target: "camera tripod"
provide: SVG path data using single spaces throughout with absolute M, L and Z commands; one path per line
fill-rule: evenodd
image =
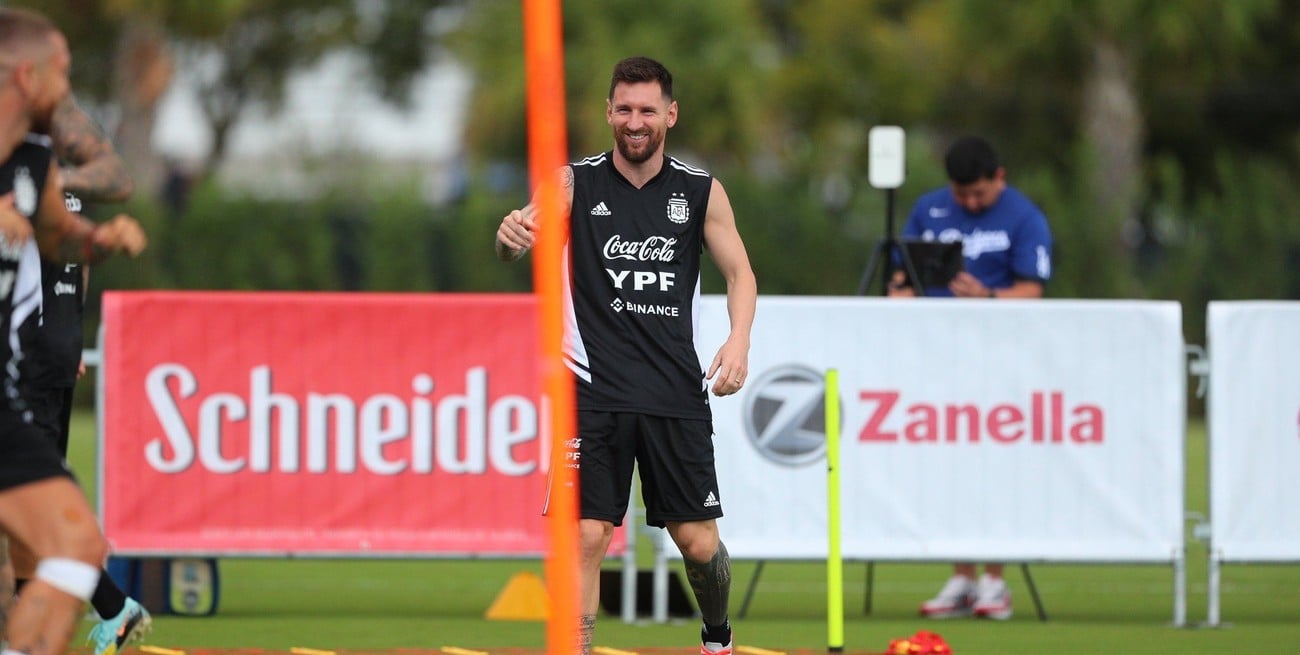
M 896 254 L 917 296 L 925 296 L 925 290 L 910 255 L 900 240 L 894 236 L 894 223 L 895 189 L 889 187 L 886 191 L 886 234 L 877 243 L 862 276 L 857 292 L 858 295 L 867 295 L 873 279 L 883 263 L 880 291 L 882 296 L 887 296 L 892 274 L 895 269 Z

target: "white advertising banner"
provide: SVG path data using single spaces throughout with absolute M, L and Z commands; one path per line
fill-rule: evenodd
M 1088 301 L 962 301 L 931 299 L 761 297 L 753 333 L 748 382 L 738 395 L 713 400 L 717 462 L 725 516 L 720 525 L 731 555 L 738 558 L 821 559 L 827 555 L 827 507 L 823 375 L 830 367 L 840 371 L 843 555 L 848 559 L 1165 562 L 1182 557 L 1184 499 L 1185 372 L 1180 306 L 1172 302 Z M 707 364 L 729 330 L 724 297 L 708 297 L 701 312 L 700 355 Z
M 1218 558 L 1230 561 L 1300 561 L 1300 426 L 1300 302 L 1209 302 L 1207 337 L 1211 368 L 1208 407 L 1211 533 L 1211 543 Z

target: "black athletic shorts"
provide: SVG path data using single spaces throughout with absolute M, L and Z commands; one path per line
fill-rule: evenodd
M 0 412 L 0 492 L 30 483 L 56 477 L 72 477 L 63 457 L 57 450 L 55 442 L 33 425 L 23 421 L 19 415 L 4 407 Z
M 634 464 L 639 467 L 647 524 L 662 528 L 668 522 L 715 519 L 723 516 L 715 469 L 712 422 L 708 420 L 671 418 L 631 413 L 578 411 L 580 510 L 581 518 L 604 520 L 620 526 L 627 511 Z
M 36 427 L 56 444 L 60 454 L 66 457 L 68 451 L 71 413 L 72 409 L 73 387 L 29 388 L 24 394 L 24 398 L 33 413 L 33 422 Z

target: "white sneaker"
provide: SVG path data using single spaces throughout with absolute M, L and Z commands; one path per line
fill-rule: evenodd
M 928 618 L 952 618 L 970 616 L 972 611 L 975 600 L 976 585 L 971 579 L 963 575 L 955 575 L 950 577 L 936 597 L 926 601 L 920 606 L 920 614 Z
M 703 642 L 701 646 L 701 655 L 732 655 L 733 651 L 733 646 L 734 640 L 730 640 L 725 645 L 715 642 Z
M 975 598 L 972 608 L 973 616 L 998 620 L 1007 620 L 1012 616 L 1011 593 L 1004 579 L 983 574 L 975 586 Z

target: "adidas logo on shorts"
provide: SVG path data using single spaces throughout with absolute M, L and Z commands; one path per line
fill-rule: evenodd
M 715 507 L 721 504 L 712 491 L 710 491 L 707 496 L 704 502 L 704 507 Z

